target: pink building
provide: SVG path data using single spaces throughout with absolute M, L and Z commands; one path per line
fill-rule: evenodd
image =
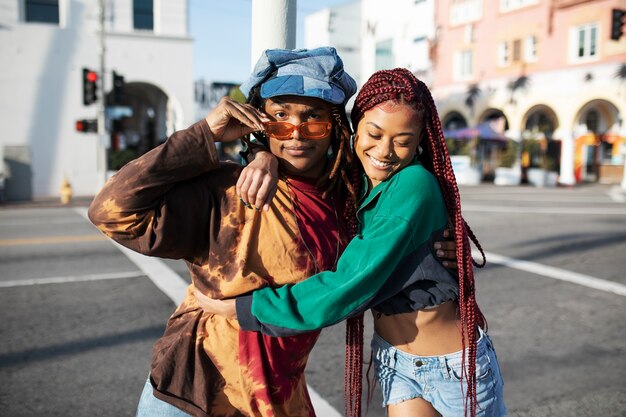
M 445 127 L 449 129 L 476 125 L 487 120 L 498 119 L 504 122 L 507 136 L 518 141 L 535 139 L 543 151 L 539 159 L 553 160 L 552 168 L 559 171 L 559 182 L 566 185 L 584 181 L 621 182 L 624 175 L 624 161 L 626 153 L 626 79 L 626 34 L 618 40 L 611 40 L 612 9 L 626 10 L 626 0 L 443 0 L 435 2 L 436 35 L 432 45 L 434 72 L 431 86 Z

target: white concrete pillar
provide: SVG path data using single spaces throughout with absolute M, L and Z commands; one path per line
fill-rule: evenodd
M 559 182 L 561 185 L 572 186 L 576 184 L 576 181 L 574 175 L 574 141 L 573 132 L 566 130 L 561 130 L 561 152 L 560 171 Z
M 297 0 L 252 0 L 252 36 L 251 61 L 252 69 L 264 50 L 273 48 L 294 49 L 296 42 L 296 24 Z

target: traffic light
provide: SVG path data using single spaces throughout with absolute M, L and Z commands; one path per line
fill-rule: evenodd
M 75 125 L 76 131 L 85 133 L 89 133 L 91 132 L 96 133 L 98 130 L 98 126 L 97 119 L 79 119 L 81 120 L 77 120 Z
M 113 78 L 112 82 L 113 88 L 112 90 L 113 94 L 113 103 L 118 104 L 122 104 L 126 101 L 125 88 L 125 81 L 123 76 L 113 71 Z
M 619 40 L 623 33 L 624 16 L 626 15 L 626 11 L 618 9 L 612 9 L 611 32 L 611 40 Z
M 83 101 L 84 105 L 90 105 L 97 101 L 97 84 L 98 76 L 97 72 L 91 70 L 87 68 L 83 68 Z

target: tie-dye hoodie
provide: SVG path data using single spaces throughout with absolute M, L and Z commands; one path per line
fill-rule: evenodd
M 195 416 L 227 417 L 244 416 L 276 417 L 283 416 L 314 416 L 303 373 L 310 351 L 320 333 L 314 332 L 292 337 L 271 338 L 256 332 L 241 331 L 237 321 L 205 313 L 198 307 L 193 294 L 194 286 L 208 296 L 221 299 L 238 296 L 259 288 L 297 282 L 315 273 L 317 269 L 331 269 L 345 243 L 339 237 L 339 219 L 333 199 L 323 199 L 314 181 L 295 178 L 279 180 L 277 193 L 268 212 L 245 208 L 236 195 L 235 185 L 241 170 L 239 165 L 219 162 L 208 126 L 204 120 L 173 135 L 162 145 L 126 165 L 110 180 L 96 197 L 89 210 L 89 218 L 105 234 L 124 246 L 146 255 L 186 260 L 192 281 L 185 299 L 169 319 L 164 334 L 154 345 L 150 376 L 155 396 Z

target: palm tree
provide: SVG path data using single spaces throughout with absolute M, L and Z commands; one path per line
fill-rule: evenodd
M 526 90 L 530 84 L 530 78 L 527 76 L 522 74 L 517 78 L 508 84 L 508 88 L 510 91 L 510 101 L 509 99 L 510 104 L 516 104 L 514 97 L 516 91 L 521 90 Z
M 618 69 L 615 74 L 614 77 L 619 79 L 621 82 L 626 81 L 626 63 L 622 63 L 618 68 Z
M 469 85 L 466 94 L 465 105 L 469 108 L 471 117 L 474 115 L 474 107 L 478 98 L 482 94 L 480 87 L 474 83 Z

